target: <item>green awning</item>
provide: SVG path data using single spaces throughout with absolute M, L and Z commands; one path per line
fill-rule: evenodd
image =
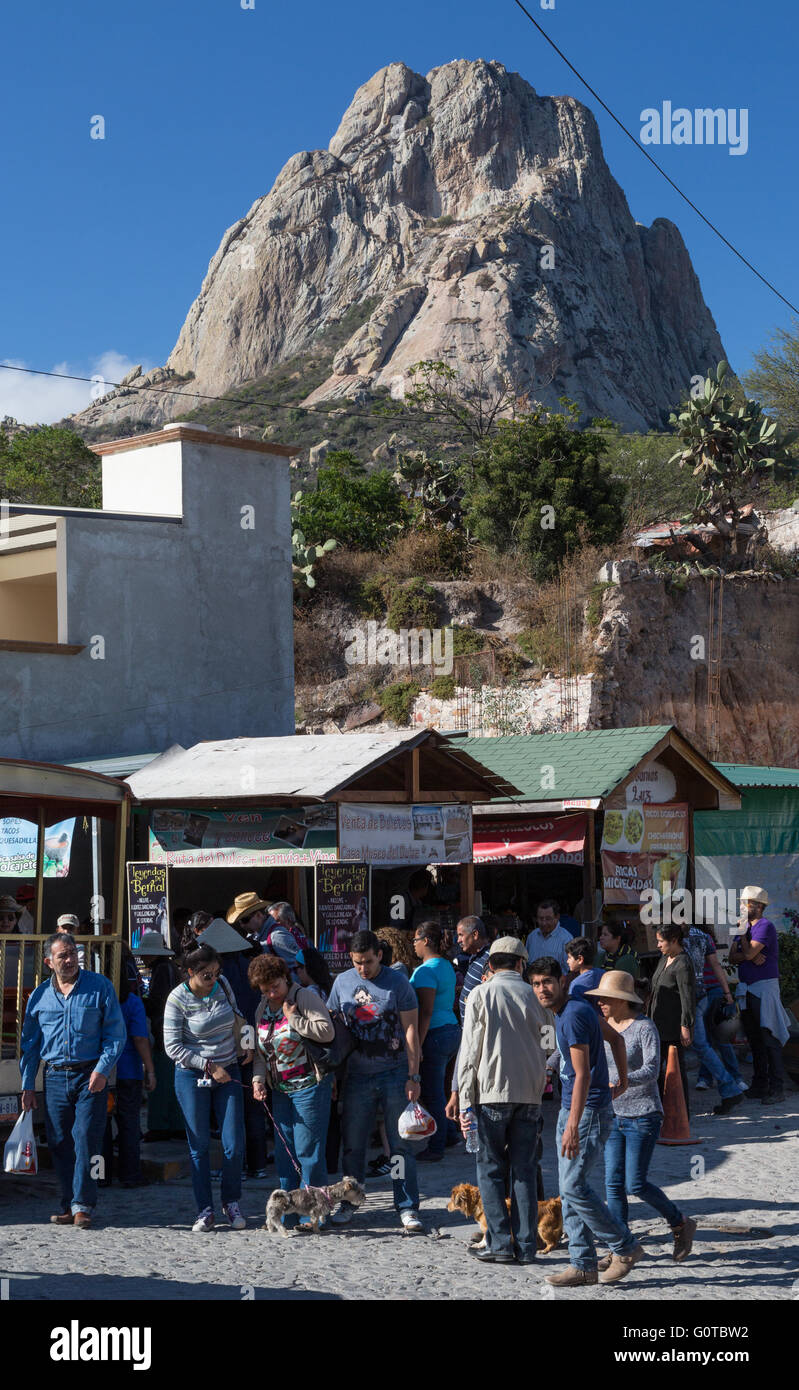
M 799 788 L 742 789 L 742 807 L 740 811 L 700 811 L 694 813 L 694 852 L 696 856 L 775 855 L 799 853 Z

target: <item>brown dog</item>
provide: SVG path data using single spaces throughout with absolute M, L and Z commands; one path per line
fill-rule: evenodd
M 562 1236 L 563 1230 L 561 1197 L 538 1202 L 538 1221 L 537 1250 L 545 1255 L 556 1248 Z M 487 1223 L 479 1190 L 476 1186 L 464 1183 L 456 1185 L 452 1190 L 447 1211 L 459 1211 L 471 1218 L 478 1224 L 482 1232 L 482 1238 L 478 1243 L 478 1247 L 484 1247 L 487 1228 Z M 506 1199 L 506 1204 L 510 1211 L 510 1199 Z

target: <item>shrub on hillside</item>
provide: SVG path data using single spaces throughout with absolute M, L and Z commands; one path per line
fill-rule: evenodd
M 624 489 L 601 460 L 606 448 L 603 437 L 594 430 L 576 429 L 579 407 L 565 401 L 565 414 L 550 413 L 540 406 L 521 419 L 499 421 L 496 433 L 482 444 L 475 461 L 473 478 L 467 484 L 463 513 L 474 537 L 500 553 L 516 547 L 526 556 L 534 575 L 541 580 L 554 574 L 560 561 L 580 544 L 582 534 L 591 542 L 615 542 L 622 530 Z
M 330 536 L 340 544 L 368 551 L 380 551 L 386 548 L 398 533 L 402 532 L 410 522 L 410 509 L 407 501 L 389 472 L 381 469 L 368 474 L 355 454 L 349 450 L 334 450 L 328 454 L 324 465 L 318 472 L 315 492 L 303 494 L 299 518 L 300 528 L 310 544 L 320 544 Z

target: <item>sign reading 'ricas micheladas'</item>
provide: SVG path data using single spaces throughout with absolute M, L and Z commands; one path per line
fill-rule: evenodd
M 686 886 L 689 806 L 683 803 L 659 804 L 644 804 L 609 810 L 605 814 L 601 851 L 604 902 L 612 904 L 639 905 L 643 892 L 654 888 L 661 897 Z
M 372 805 L 341 803 L 339 809 L 339 860 L 397 866 L 426 865 L 438 862 L 459 863 L 472 861 L 472 814 L 470 806 L 454 804 Z

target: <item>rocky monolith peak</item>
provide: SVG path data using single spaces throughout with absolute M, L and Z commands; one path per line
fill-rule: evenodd
M 226 232 L 165 368 L 131 373 L 124 386 L 75 417 L 78 425 L 110 427 L 125 418 L 155 424 L 184 415 L 195 402 L 163 392 L 168 386 L 212 394 L 226 393 L 307 349 L 316 334 L 365 301 L 374 301 L 367 318 L 335 356 L 330 377 L 311 399 L 360 398 L 374 386 L 391 387 L 420 358 L 442 359 L 553 405 L 563 393 L 577 400 L 586 416 L 607 415 L 629 428 L 657 427 L 685 393 L 693 375 L 703 374 L 725 355 L 678 228 L 663 218 L 646 227 L 633 221 L 624 195 L 608 169 L 592 112 L 571 97 L 544 97 L 498 62 L 457 60 L 421 76 L 401 63 L 390 63 L 358 90 L 327 150 L 297 153 L 288 161 L 269 192 Z

